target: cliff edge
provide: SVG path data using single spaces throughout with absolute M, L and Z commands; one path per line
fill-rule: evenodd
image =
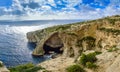
M 77 60 L 82 53 L 88 51 L 94 50 L 95 51 L 99 51 L 103 52 L 110 49 L 114 47 L 118 49 L 120 49 L 120 16 L 118 15 L 115 16 L 107 17 L 100 19 L 88 21 L 75 23 L 66 25 L 60 25 L 39 30 L 32 32 L 27 33 L 27 37 L 29 42 L 34 42 L 36 43 L 36 47 L 32 54 L 36 56 L 40 56 L 49 53 L 56 53 L 61 54 L 62 57 L 70 58 L 74 58 L 72 59 Z M 112 68 L 114 67 L 114 64 L 113 64 L 109 67 Z M 115 63 L 120 61 L 116 60 L 115 59 Z M 108 68 L 107 72 L 110 72 Z M 119 53 L 118 54 L 119 56 Z M 119 69 L 120 71 L 120 68 Z
M 33 50 L 33 55 L 44 55 L 44 53 L 48 53 L 49 51 L 59 52 L 63 52 L 63 55 L 70 57 L 71 56 L 76 56 L 76 57 L 80 55 L 83 51 L 90 50 L 95 50 L 108 49 L 112 47 L 113 46 L 119 46 L 120 38 L 120 17 L 118 16 L 111 16 L 113 17 L 108 17 L 101 19 L 89 21 L 77 23 L 65 25 L 61 25 L 47 28 L 40 30 L 39 30 L 32 32 L 27 33 L 27 37 L 29 42 L 35 42 L 37 46 L 36 47 L 34 51 Z M 48 52 L 46 52 L 47 50 Z
M 4 65 L 2 61 L 0 61 L 0 72 L 10 72 Z

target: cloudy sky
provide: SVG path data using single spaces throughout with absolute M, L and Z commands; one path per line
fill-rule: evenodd
M 102 17 L 106 16 L 117 15 L 115 14 L 120 14 L 120 0 L 0 0 L 0 20 L 5 19 L 35 19 L 35 20 L 38 19 L 93 19 Z

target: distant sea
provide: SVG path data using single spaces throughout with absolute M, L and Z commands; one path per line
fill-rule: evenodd
M 3 62 L 7 67 L 11 67 L 22 64 L 28 63 L 30 62 L 36 64 L 44 61 L 49 59 L 49 56 L 38 57 L 34 57 L 31 55 L 33 50 L 34 50 L 35 46 L 36 45 L 32 44 L 28 43 L 26 36 L 27 31 L 28 32 L 37 30 L 52 26 L 57 25 L 66 24 L 78 22 L 83 21 L 85 20 L 35 20 L 31 21 L 33 20 L 25 21 L 17 21 L 5 20 L 1 20 L 0 23 L 0 61 L 4 61 Z

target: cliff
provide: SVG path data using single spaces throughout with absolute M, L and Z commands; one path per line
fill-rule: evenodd
M 59 50 L 63 51 L 63 55 L 70 57 L 71 56 L 76 56 L 76 57 L 80 55 L 83 51 L 90 50 L 100 50 L 104 48 L 107 49 L 113 46 L 118 46 L 120 41 L 120 17 L 118 16 L 111 16 L 113 17 L 108 17 L 101 19 L 89 21 L 77 23 L 66 25 L 62 25 L 51 27 L 45 29 L 39 30 L 32 32 L 27 33 L 27 37 L 29 42 L 36 42 L 37 45 L 34 51 L 33 50 L 33 55 L 44 55 L 46 47 L 48 46 L 48 47 L 52 49 L 47 49 L 51 51 L 56 51 L 53 49 L 61 49 Z
M 60 25 L 39 30 L 32 32 L 27 33 L 27 37 L 29 42 L 35 42 L 37 46 L 36 47 L 32 54 L 36 56 L 39 56 L 44 55 L 44 54 L 53 52 L 62 54 L 62 57 L 71 58 L 75 59 L 74 60 L 78 59 L 80 55 L 84 52 L 93 50 L 95 51 L 99 51 L 103 52 L 112 48 L 113 47 L 120 49 L 120 16 L 118 15 L 115 16 L 107 17 L 100 19 L 88 21 L 75 23 L 66 25 Z M 113 64 L 109 67 L 112 68 L 114 67 L 114 64 Z M 119 62 L 116 58 L 115 63 L 117 62 L 117 63 Z M 108 69 L 107 72 L 110 72 Z M 118 69 L 119 71 L 120 69 L 120 68 Z M 119 54 L 118 52 L 118 54 L 117 57 Z M 105 54 L 104 57 L 106 56 Z M 113 63 L 112 61 L 111 63 Z M 102 67 L 104 67 L 103 65 Z
M 0 60 L 0 72 L 10 72 L 3 64 Z

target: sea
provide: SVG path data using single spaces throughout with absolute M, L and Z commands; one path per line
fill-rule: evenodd
M 48 55 L 40 57 L 35 57 L 31 55 L 33 50 L 34 50 L 35 46 L 35 44 L 33 43 L 29 43 L 26 37 L 26 33 L 32 31 L 43 29 L 48 27 L 57 25 L 66 24 L 78 22 L 85 21 L 83 20 L 24 20 L 20 21 L 10 20 L 0 20 L 0 61 L 2 61 L 6 67 L 12 67 L 22 64 L 30 63 L 37 64 L 46 60 L 50 59 L 50 56 Z

